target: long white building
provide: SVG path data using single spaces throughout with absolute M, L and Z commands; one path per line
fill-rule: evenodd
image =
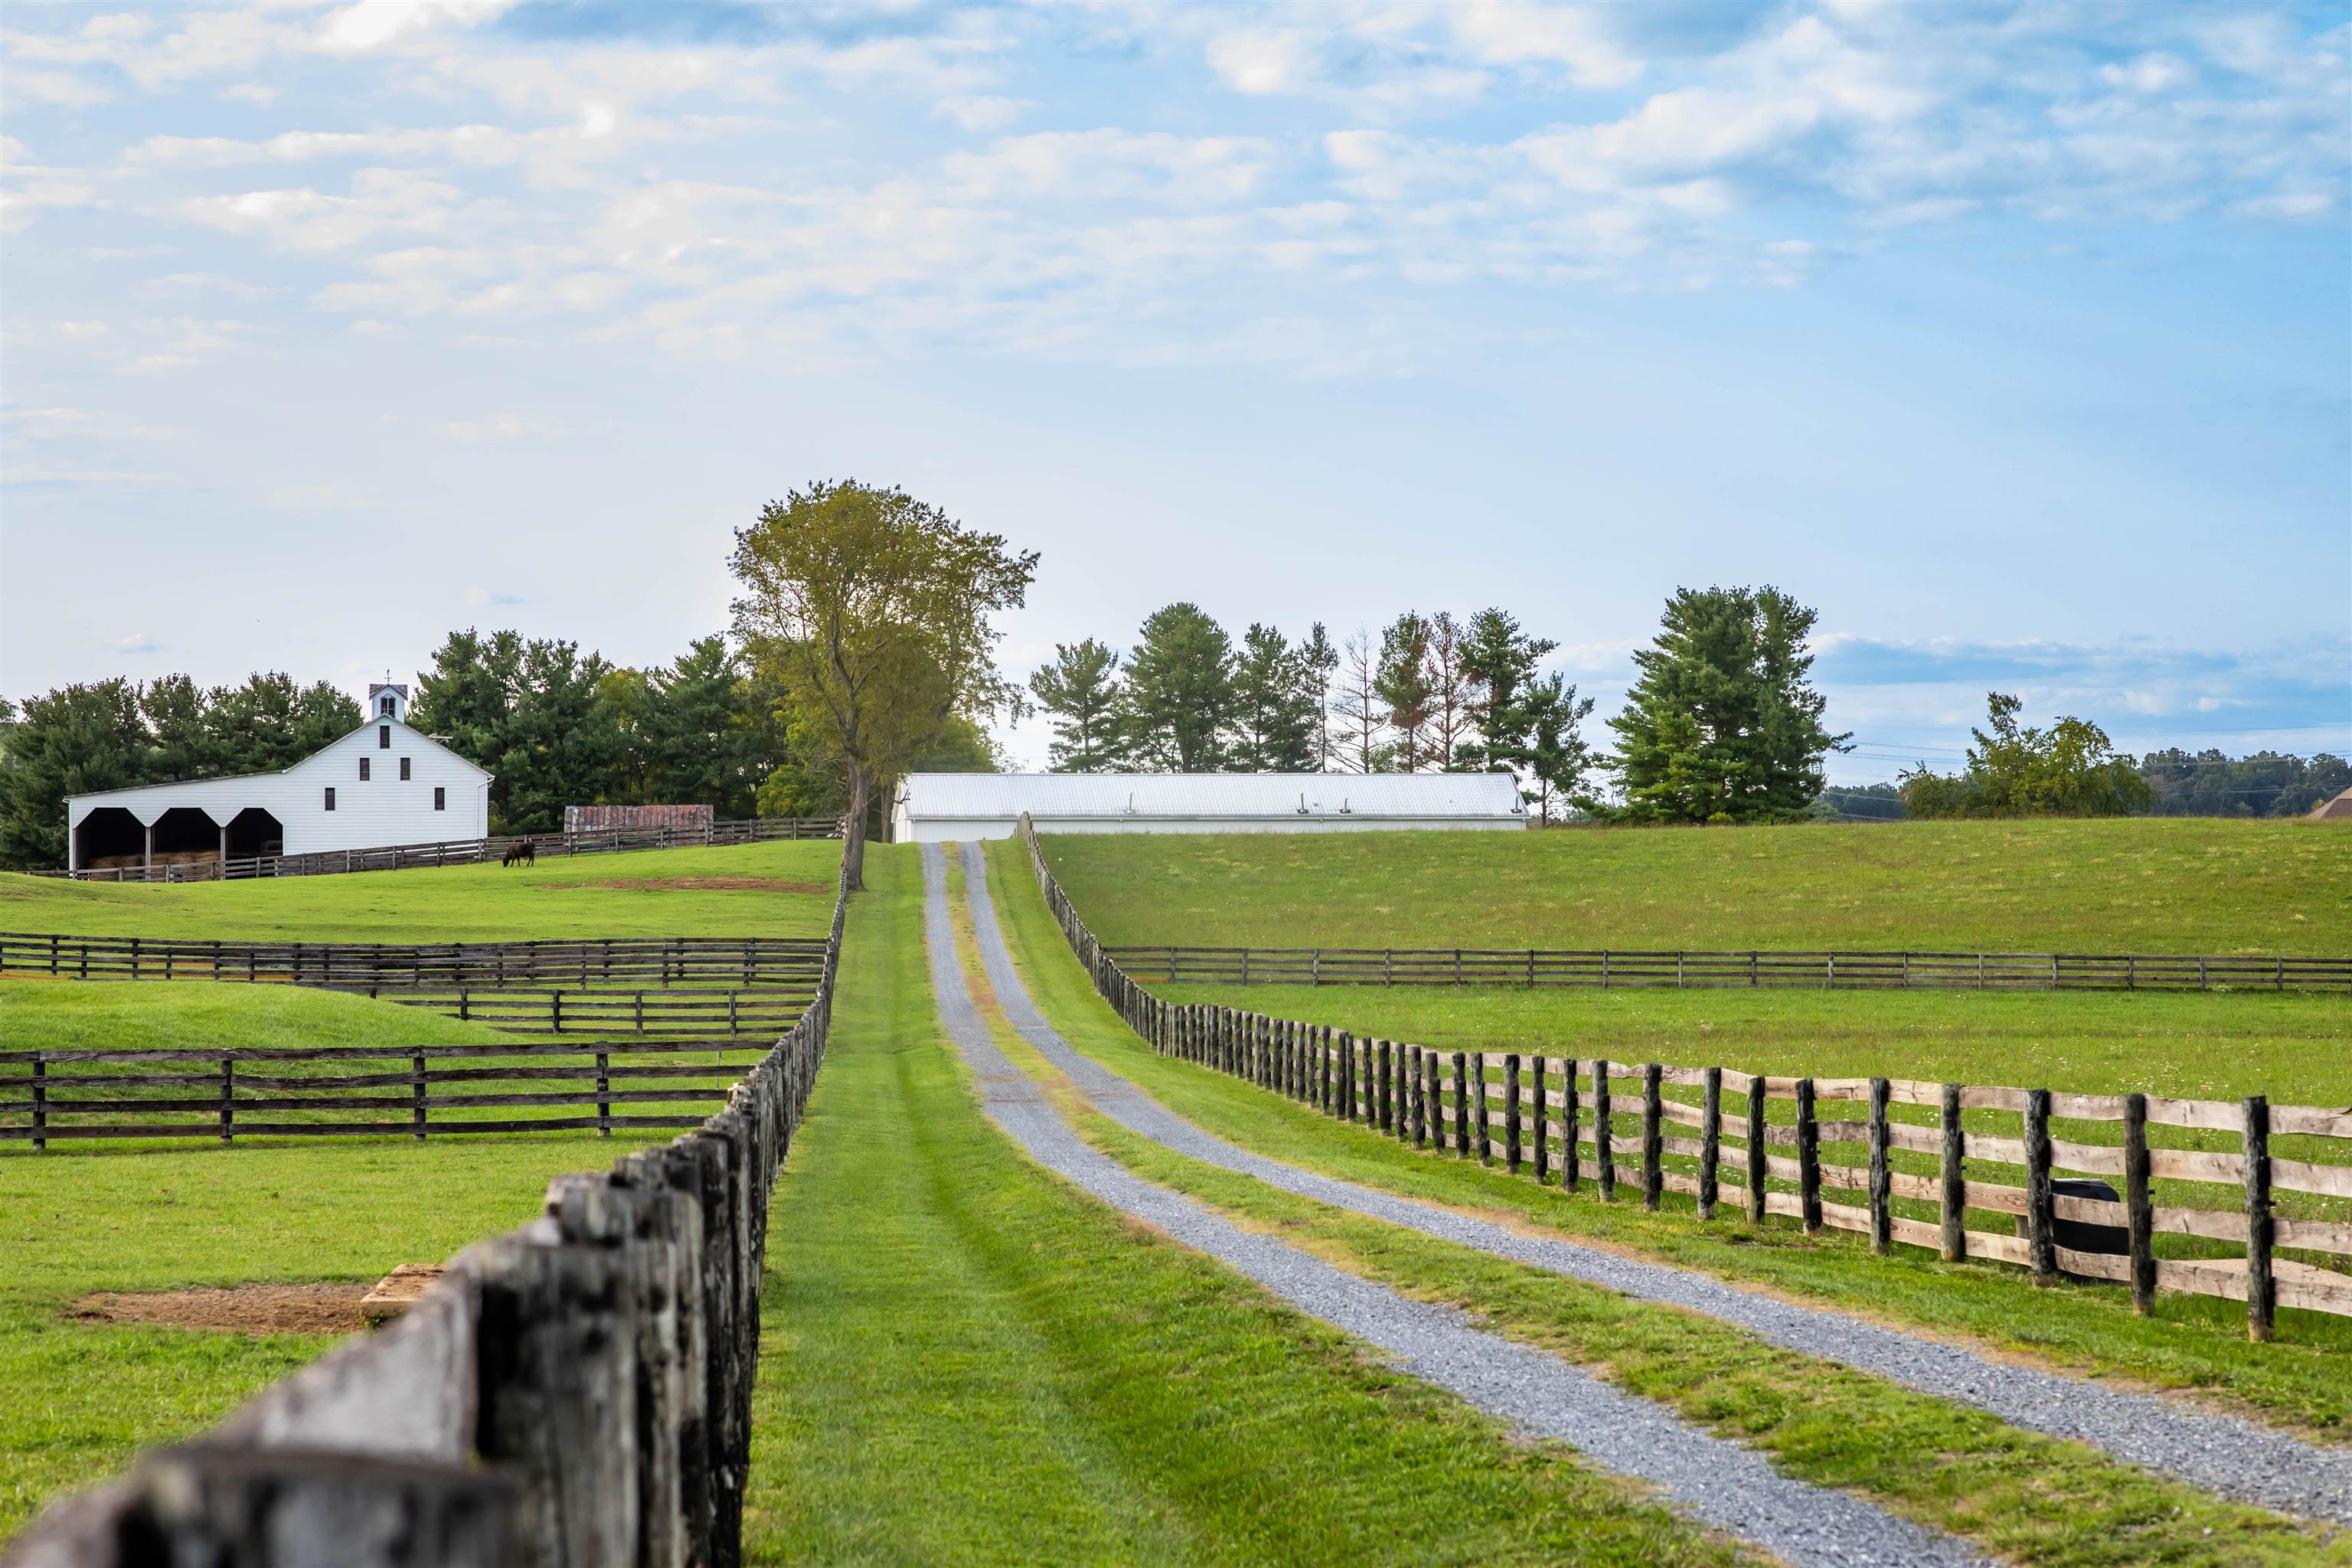
M 1505 773 L 1378 774 L 918 773 L 904 779 L 892 816 L 893 837 L 905 842 L 950 842 L 1011 837 L 1024 811 L 1041 833 L 1222 833 L 1391 830 L 1521 830 L 1529 821 L 1515 779 Z
M 380 683 L 368 689 L 368 720 L 362 727 L 283 771 L 128 788 L 68 796 L 68 867 L 78 870 L 100 866 L 148 866 L 172 860 L 227 859 L 482 838 L 488 835 L 488 793 L 493 775 L 408 724 L 408 687 Z

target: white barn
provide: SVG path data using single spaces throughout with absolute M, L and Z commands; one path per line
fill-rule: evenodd
M 101 866 L 137 867 L 482 838 L 488 836 L 488 793 L 493 775 L 408 724 L 409 692 L 406 685 L 375 684 L 368 688 L 368 721 L 349 734 L 280 772 L 140 786 L 68 796 L 68 868 L 78 871 Z
M 1040 833 L 1314 833 L 1359 830 L 1521 830 L 1529 821 L 1515 779 L 1507 773 L 1375 774 L 917 773 L 903 780 L 892 816 L 892 837 L 904 842 L 951 842 L 1011 837 L 1024 811 Z

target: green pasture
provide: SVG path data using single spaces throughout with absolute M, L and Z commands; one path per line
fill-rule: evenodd
M 146 1325 L 100 1325 L 73 1320 L 72 1302 L 89 1293 L 248 1283 L 375 1279 L 399 1263 L 441 1261 L 471 1242 L 530 1220 L 553 1176 L 599 1167 L 637 1144 L 581 1133 L 411 1142 L 369 1140 L 224 1149 L 196 1145 L 155 1152 L 83 1146 L 70 1155 L 0 1159 L 0 1383 L 12 1395 L 0 1405 L 0 1538 L 16 1529 L 53 1492 L 93 1482 L 121 1468 L 140 1447 L 188 1437 L 335 1342 L 319 1334 L 247 1335 Z
M 830 924 L 840 853 L 837 841 L 787 840 L 748 846 L 542 858 L 533 868 L 486 865 L 190 884 L 112 884 L 0 873 L 0 931 L 189 940 L 425 942 L 677 936 L 824 936 Z M 665 886 L 696 879 L 757 879 L 775 885 L 740 889 Z
M 2352 826 L 2324 823 L 2148 818 L 1726 828 L 1230 835 L 1064 835 L 1045 838 L 1048 861 L 1096 934 L 1106 942 L 1282 947 L 1442 947 L 1728 951 L 1750 948 L 2338 956 L 2352 953 Z
M 1019 844 L 991 845 L 991 884 L 1025 977 L 1047 1014 L 1076 1047 L 1134 1079 L 1172 1109 L 1236 1143 L 1350 1180 L 1517 1220 L 1685 1266 L 2086 1371 L 2224 1397 L 2251 1412 L 2334 1435 L 2352 1428 L 2352 1383 L 2342 1373 L 2352 1346 L 2352 1320 L 2282 1310 L 2279 1343 L 2248 1344 L 2242 1304 L 2195 1297 L 2160 1296 L 2152 1318 L 2135 1318 L 2122 1287 L 2084 1282 L 2037 1289 L 2019 1269 L 1989 1263 L 1946 1264 L 1909 1247 L 1875 1258 L 1862 1237 L 1832 1230 L 1812 1238 L 1778 1216 L 1755 1228 L 1727 1217 L 1701 1225 L 1688 1199 L 1667 1194 L 1662 1213 L 1651 1214 L 1622 1185 L 1617 1203 L 1598 1202 L 1590 1179 L 1576 1194 L 1471 1161 L 1414 1150 L 1365 1128 L 1336 1122 L 1260 1088 L 1152 1052 L 1098 1002 L 1045 907 Z M 1866 1036 L 1850 1056 L 1760 1060 L 1735 1037 L 1721 1050 L 1666 1059 L 1783 1073 L 1895 1075 L 1909 1058 L 1873 1061 Z M 1391 999 L 1411 1006 L 1413 992 L 1332 987 L 1298 995 L 1338 1010 L 1297 1012 L 1378 1034 L 1351 1004 Z M 1864 1010 L 1895 1000 L 1989 1004 L 2036 998 L 1880 994 L 1819 995 L 1817 1005 L 1856 1003 Z M 1640 993 L 1633 1001 L 1676 1005 L 1720 999 L 1726 994 Z M 1283 1016 L 1268 988 L 1248 987 L 1245 1005 Z M 1559 1052 L 1638 1061 L 1645 1054 L 1626 1041 L 1615 1051 Z M 1400 1017 L 1393 1037 L 1439 1045 L 1406 1026 Z M 1801 1018 L 1782 1037 L 1795 1047 L 1810 1030 Z M 2088 1138 L 2098 1124 L 2068 1124 L 2063 1135 Z M 2012 1071 L 1983 1081 L 2025 1083 L 2032 1075 Z M 2050 1086 L 2097 1089 L 2115 1086 L 2090 1079 Z M 2215 1009 L 2249 998 L 2207 997 Z M 1990 1228 L 2007 1217 L 1982 1215 L 1973 1221 Z M 1765 994 L 1762 1000 L 1785 1002 L 1796 994 Z M 1499 1049 L 1535 1047 L 1479 1039 Z M 2168 1001 L 2140 994 L 2117 1002 Z

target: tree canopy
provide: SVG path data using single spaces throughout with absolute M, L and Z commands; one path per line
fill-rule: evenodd
M 774 679 L 793 713 L 837 767 L 847 800 L 846 886 L 860 889 L 869 808 L 942 735 L 952 717 L 975 721 L 1023 707 L 1021 692 L 995 667 L 995 615 L 1023 604 L 1038 556 L 1011 550 L 1003 536 L 967 530 L 942 511 L 898 489 L 826 479 L 767 504 L 755 524 L 737 531 L 732 568 L 742 592 L 734 602 L 735 629 L 759 667 Z
M 1622 784 L 1624 820 L 1735 823 L 1792 820 L 1804 813 L 1823 788 L 1822 761 L 1850 738 L 1827 732 L 1821 722 L 1826 700 L 1807 680 L 1812 659 L 1804 646 L 1817 614 L 1770 585 L 1763 588 L 1680 589 L 1668 602 L 1653 646 L 1633 654 L 1639 675 L 1622 710 L 1608 721 L 1620 739 L 1612 765 Z
M 2105 731 L 2087 721 L 2065 716 L 2045 730 L 2021 725 L 2021 700 L 1996 690 L 1988 696 L 1990 731 L 1975 729 L 1964 772 L 1957 775 L 1937 774 L 1924 765 L 1902 776 L 1902 791 L 1906 815 L 1917 817 L 2120 816 L 2146 810 L 2155 795 L 2129 757 L 2115 753 Z

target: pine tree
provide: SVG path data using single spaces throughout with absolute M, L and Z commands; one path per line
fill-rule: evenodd
M 87 685 L 71 685 L 26 700 L 8 731 L 4 766 L 0 766 L 0 865 L 26 868 L 61 867 L 67 861 L 67 796 L 150 783 L 144 772 L 152 744 L 141 712 L 139 688 L 120 678 Z
M 1516 743 L 1508 761 L 1524 771 L 1534 787 L 1521 789 L 1524 799 L 1538 807 L 1539 822 L 1549 826 L 1555 813 L 1577 797 L 1592 754 L 1580 733 L 1580 722 L 1594 710 L 1594 699 L 1579 697 L 1576 686 L 1566 684 L 1561 674 L 1554 672 L 1531 683 L 1516 701 L 1514 710 L 1528 725 L 1524 740 Z
M 1333 770 L 1334 741 L 1329 721 L 1331 683 L 1340 663 L 1340 654 L 1330 641 L 1324 624 L 1319 621 L 1312 624 L 1309 634 L 1298 647 L 1299 706 L 1308 714 L 1315 771 L 1328 773 Z
M 1233 673 L 1233 743 L 1229 762 L 1234 771 L 1248 773 L 1295 773 L 1309 771 L 1314 765 L 1319 710 L 1304 667 L 1305 649 L 1293 647 L 1276 627 L 1254 623 L 1245 634 Z
M 1054 717 L 1048 754 L 1049 770 L 1063 773 L 1097 773 L 1117 769 L 1123 757 L 1119 721 L 1118 657 L 1116 650 L 1091 637 L 1076 644 L 1056 644 L 1055 661 L 1034 672 L 1028 685 L 1042 710 Z
M 1410 773 L 1421 771 L 1428 763 L 1432 692 L 1428 674 L 1430 623 L 1417 613 L 1408 611 L 1383 631 L 1375 684 L 1385 710 L 1385 721 L 1395 736 L 1388 764 L 1393 771 Z
M 722 634 L 698 638 L 668 668 L 653 672 L 648 679 L 647 700 L 636 728 L 646 761 L 646 784 L 655 800 L 669 804 L 708 804 L 720 818 L 751 816 L 756 790 L 767 771 L 761 717 L 751 710 L 752 693 L 739 660 Z
M 1823 787 L 1822 763 L 1827 752 L 1844 748 L 1848 736 L 1828 734 L 1820 722 L 1826 700 L 1806 679 L 1812 659 L 1803 647 L 1817 614 L 1773 587 L 1678 591 L 1668 604 L 1654 644 L 1633 656 L 1640 674 L 1622 710 L 1609 721 L 1621 739 L 1613 763 L 1625 795 L 1624 816 L 1631 820 L 1748 822 L 1790 820 L 1803 814 Z
M 1179 602 L 1155 612 L 1143 622 L 1139 641 L 1129 659 L 1121 710 L 1121 734 L 1129 753 L 1142 764 L 1160 770 L 1189 773 L 1219 771 L 1225 761 L 1223 735 L 1232 710 L 1233 653 L 1227 634 L 1196 605 Z
M 1463 627 L 1446 612 L 1441 611 L 1428 618 L 1424 680 L 1428 689 L 1429 716 L 1426 765 L 1433 771 L 1454 771 L 1457 766 L 1457 752 L 1473 735 L 1472 687 L 1465 666 L 1465 640 Z
M 141 711 L 152 741 L 144 772 L 149 782 L 173 782 L 217 776 L 223 772 L 216 732 L 208 721 L 208 709 L 222 693 L 206 694 L 184 673 L 162 677 L 150 683 L 141 694 Z
M 1462 658 L 1474 736 L 1456 750 L 1456 763 L 1462 770 L 1474 772 L 1522 767 L 1533 736 L 1528 700 L 1541 659 L 1559 646 L 1553 641 L 1528 637 L 1512 616 L 1493 606 L 1472 616 L 1464 635 Z

